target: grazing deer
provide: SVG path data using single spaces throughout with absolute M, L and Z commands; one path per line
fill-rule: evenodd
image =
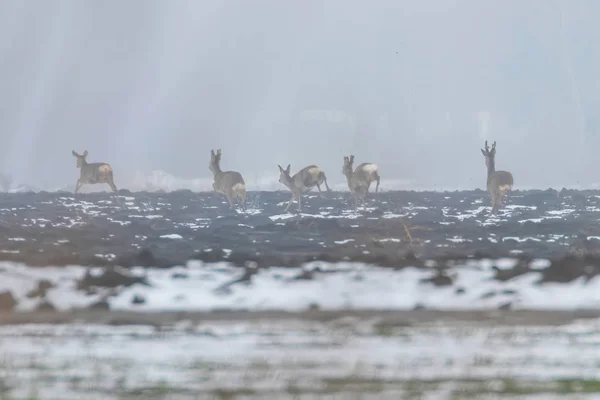
M 83 184 L 94 184 L 107 183 L 115 193 L 118 191 L 113 179 L 113 168 L 107 163 L 100 162 L 96 163 L 88 163 L 86 159 L 88 154 L 87 150 L 81 155 L 73 150 L 72 154 L 77 160 L 77 168 L 80 168 L 80 176 L 76 184 L 75 195 Z
M 352 168 L 353 166 L 354 156 L 352 155 L 349 157 L 344 156 L 344 164 L 342 172 L 346 177 L 351 194 L 355 201 L 355 210 L 359 210 L 358 209 L 359 200 L 363 205 L 365 200 L 368 188 L 370 182 L 365 179 L 365 176 L 359 172 L 358 167 L 354 172 Z
M 354 171 L 358 179 L 366 183 L 368 191 L 372 182 L 376 180 L 376 192 L 378 192 L 378 188 L 380 184 L 380 177 L 378 171 L 378 166 L 373 163 L 363 163 L 358 165 Z M 353 167 L 354 155 L 350 155 L 349 158 L 350 170 Z
M 507 171 L 496 171 L 495 168 L 496 142 L 493 143 L 491 151 L 486 140 L 485 145 L 485 149 L 480 149 L 485 158 L 485 162 L 487 169 L 487 188 L 491 197 L 492 209 L 491 213 L 496 214 L 498 210 L 503 204 L 504 195 L 512 190 L 513 184 L 513 177 L 511 173 Z
M 290 176 L 290 171 L 291 165 L 288 164 L 287 168 L 283 169 L 279 164 L 280 175 L 279 182 L 283 184 L 291 190 L 292 196 L 285 210 L 287 212 L 294 199 L 298 199 L 298 210 L 301 210 L 301 195 L 306 192 L 310 191 L 316 185 L 322 198 L 322 191 L 320 187 L 321 184 L 325 183 L 327 191 L 332 191 L 328 186 L 324 171 L 315 165 L 311 165 L 304 168 L 298 172 L 293 176 Z
M 235 171 L 222 171 L 220 165 L 222 150 L 218 149 L 216 153 L 211 149 L 211 158 L 209 166 L 210 171 L 213 173 L 214 177 L 213 190 L 217 193 L 224 194 L 227 198 L 230 204 L 230 208 L 234 210 L 234 200 L 239 197 L 241 199 L 244 210 L 246 207 L 246 189 L 245 182 L 241 174 Z

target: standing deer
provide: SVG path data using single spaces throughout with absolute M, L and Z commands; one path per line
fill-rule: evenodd
M 513 186 L 513 177 L 511 173 L 507 171 L 496 171 L 495 168 L 496 142 L 493 143 L 491 151 L 489 149 L 487 141 L 485 143 L 485 149 L 480 149 L 485 158 L 485 162 L 487 169 L 487 189 L 491 197 L 492 209 L 491 213 L 496 214 L 498 210 L 503 204 L 503 199 L 506 193 L 511 191 Z
M 358 179 L 366 183 L 368 191 L 372 182 L 376 180 L 376 192 L 378 192 L 378 188 L 380 184 L 380 177 L 378 171 L 378 166 L 373 163 L 363 163 L 358 165 L 354 171 Z M 349 155 L 349 164 L 351 170 L 353 166 L 354 155 Z
M 75 195 L 83 184 L 94 184 L 107 183 L 115 193 L 118 191 L 113 179 L 113 168 L 107 163 L 100 162 L 96 163 L 88 163 L 86 159 L 88 154 L 87 150 L 81 155 L 73 150 L 72 154 L 77 160 L 77 168 L 80 168 L 80 176 L 76 184 Z
M 289 163 L 286 169 L 284 169 L 279 165 L 280 175 L 279 182 L 283 184 L 291 190 L 292 196 L 285 210 L 287 212 L 294 199 L 298 199 L 298 210 L 301 210 L 301 195 L 306 192 L 310 191 L 316 185 L 322 198 L 322 191 L 320 187 L 321 184 L 325 183 L 327 191 L 332 191 L 328 186 L 324 171 L 315 165 L 311 165 L 304 168 L 298 172 L 293 176 L 290 176 L 291 165 Z
M 241 199 L 244 210 L 246 207 L 246 191 L 245 182 L 241 174 L 235 171 L 222 171 L 220 165 L 222 150 L 218 149 L 216 153 L 211 149 L 211 159 L 208 167 L 214 176 L 213 190 L 217 193 L 224 194 L 227 198 L 230 204 L 230 208 L 234 210 L 234 200 L 239 197 Z
M 353 166 L 354 156 L 352 155 L 349 157 L 344 156 L 344 163 L 342 173 L 346 176 L 348 184 L 351 194 L 354 199 L 355 203 L 355 210 L 358 210 L 358 206 L 359 202 L 364 204 L 370 181 L 367 180 L 365 176 L 358 168 L 353 172 Z

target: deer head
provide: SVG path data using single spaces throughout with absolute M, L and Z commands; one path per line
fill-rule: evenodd
M 215 154 L 215 151 L 211 149 L 211 158 L 209 166 L 209 170 L 214 173 L 220 171 L 220 163 L 222 154 L 222 150 L 220 149 L 219 148 Z
M 88 154 L 88 152 L 86 149 L 82 155 L 80 155 L 76 152 L 73 150 L 72 149 L 72 154 L 77 160 L 77 165 L 76 163 L 77 168 L 80 168 L 87 163 L 86 159 Z
M 278 165 L 280 172 L 279 182 L 285 185 L 289 184 L 291 180 L 290 169 L 291 171 L 291 164 L 288 164 L 287 168 L 283 169 L 280 165 Z
M 344 164 L 342 172 L 344 175 L 351 174 L 352 172 L 353 167 L 354 155 L 350 155 L 349 157 L 345 156 L 344 157 Z
M 493 165 L 495 161 L 496 148 L 496 144 L 495 140 L 493 144 L 491 150 L 489 149 L 487 139 L 485 142 L 485 150 L 481 148 L 481 151 L 485 158 L 485 163 L 488 168 L 492 165 Z

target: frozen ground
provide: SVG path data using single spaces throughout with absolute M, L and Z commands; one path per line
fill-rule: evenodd
M 569 399 L 600 398 L 600 356 L 595 352 L 600 336 L 598 319 L 572 320 L 585 309 L 596 318 L 600 317 L 600 223 L 600 192 L 596 191 L 518 191 L 498 217 L 489 218 L 486 192 L 390 192 L 371 195 L 368 206 L 357 213 L 348 208 L 348 194 L 337 192 L 307 196 L 302 213 L 283 213 L 290 192 L 253 192 L 246 212 L 230 212 L 223 198 L 213 193 L 132 193 L 121 191 L 118 200 L 106 194 L 38 193 L 0 194 L 0 310 L 17 312 L 0 314 L 0 399 L 323 399 L 495 399 L 500 398 Z
M 57 400 L 82 399 L 284 399 L 502 399 L 592 399 L 600 397 L 600 354 L 594 350 L 600 342 L 600 324 L 598 319 L 574 320 L 557 325 L 534 324 L 519 325 L 447 319 L 435 322 L 383 318 L 346 316 L 322 321 L 296 318 L 193 322 L 184 320 L 172 325 L 102 325 L 73 323 L 62 325 L 5 325 L 0 327 L 0 380 L 4 398 Z
M 132 268 L 128 270 L 120 267 L 29 267 L 12 263 L 0 263 L 0 293 L 9 294 L 16 302 L 15 311 L 30 311 L 49 307 L 61 311 L 100 307 L 113 310 L 146 312 L 169 311 L 209 312 L 219 310 L 252 311 L 357 310 L 408 310 L 421 308 L 443 310 L 512 309 L 563 310 L 592 309 L 600 308 L 600 277 L 580 277 L 566 283 L 544 282 L 544 274 L 550 262 L 544 260 L 533 260 L 528 269 L 508 279 L 497 279 L 497 275 L 506 272 L 513 273 L 518 260 L 503 259 L 473 261 L 445 269 L 405 267 L 399 270 L 356 263 L 310 263 L 302 267 L 240 268 L 225 263 L 205 264 L 195 261 L 183 266 L 168 268 Z
M 230 212 L 223 196 L 212 193 L 173 192 L 169 193 L 130 193 L 122 190 L 118 200 L 108 194 L 36 193 L 0 194 L 0 259 L 41 266 L 74 264 L 78 265 L 169 266 L 185 264 L 190 258 L 208 261 L 230 261 L 240 266 L 250 259 L 262 266 L 299 266 L 308 261 L 356 261 L 390 267 L 420 265 L 427 260 L 458 260 L 487 257 L 494 258 L 518 255 L 531 258 L 560 258 L 568 251 L 593 253 L 600 249 L 600 191 L 537 191 L 515 192 L 506 208 L 496 217 L 489 217 L 488 196 L 484 191 L 443 192 L 390 192 L 371 194 L 368 206 L 355 212 L 348 207 L 348 193 L 337 192 L 325 193 L 322 199 L 315 192 L 305 197 L 303 211 L 286 213 L 284 209 L 290 196 L 289 192 L 249 192 L 249 209 L 245 212 Z

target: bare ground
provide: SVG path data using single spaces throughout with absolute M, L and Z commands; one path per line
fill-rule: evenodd
M 63 324 L 76 323 L 118 325 L 150 325 L 158 327 L 166 327 L 182 321 L 189 321 L 193 323 L 216 321 L 294 320 L 327 322 L 349 317 L 359 320 L 378 320 L 380 325 L 409 326 L 431 323 L 451 323 L 456 322 L 479 323 L 490 326 L 497 325 L 523 326 L 534 325 L 542 325 L 551 326 L 567 324 L 575 320 L 600 318 L 600 310 L 560 311 L 516 310 L 464 311 L 417 310 L 403 311 L 365 310 L 346 310 L 332 311 L 312 310 L 300 312 L 266 311 L 247 312 L 242 311 L 190 312 L 133 312 L 84 309 L 65 312 L 48 312 L 42 311 L 28 312 L 0 313 L 0 325 L 39 324 Z

